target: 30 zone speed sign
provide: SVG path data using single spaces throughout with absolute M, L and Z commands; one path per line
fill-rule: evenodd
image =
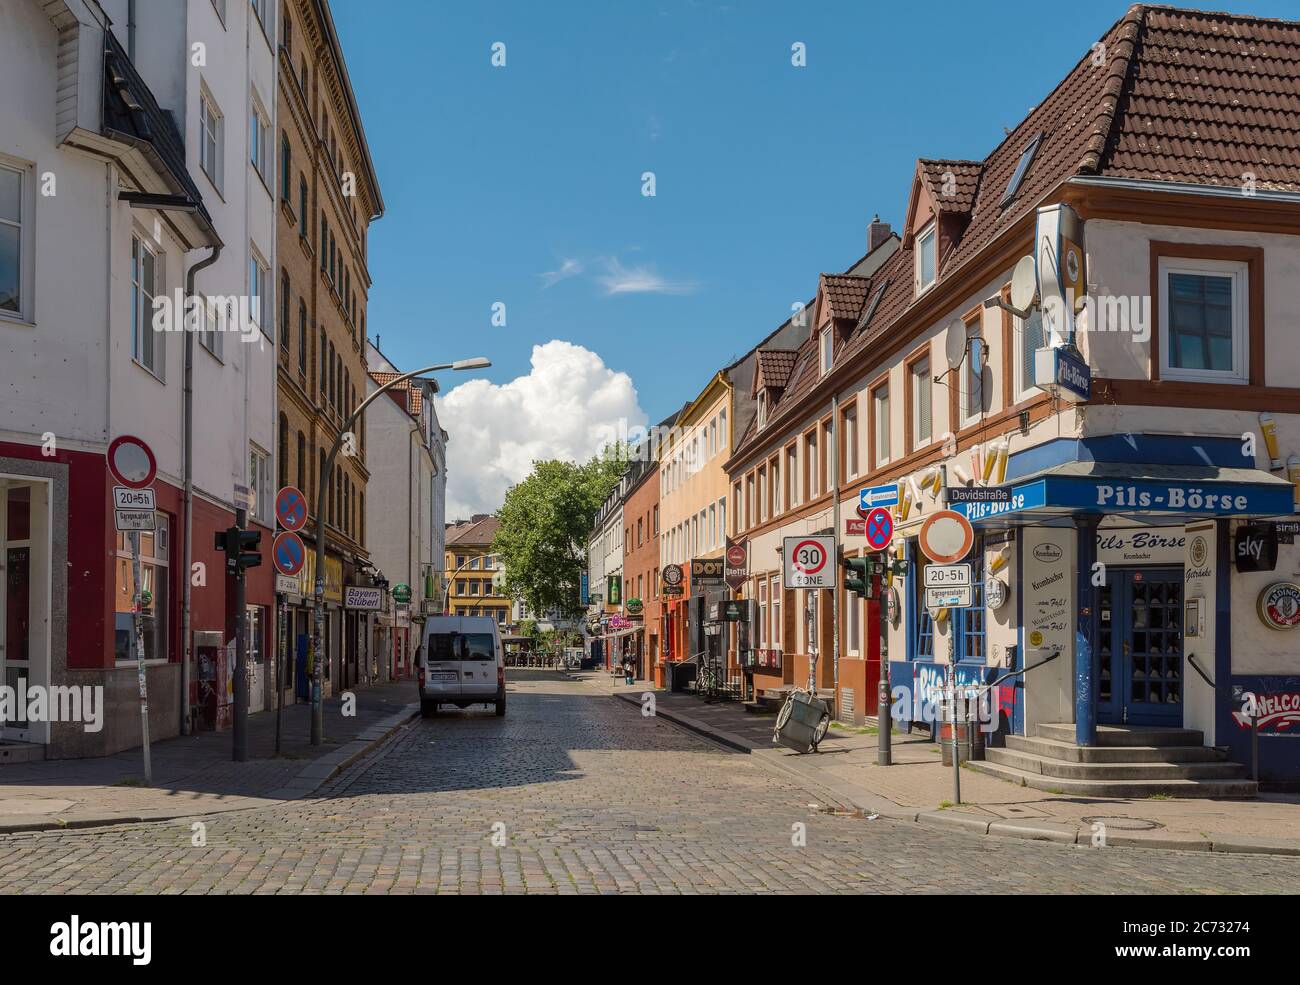
M 838 566 L 834 559 L 834 537 L 829 535 L 810 535 L 784 538 L 783 545 L 784 570 L 783 583 L 785 588 L 835 588 Z

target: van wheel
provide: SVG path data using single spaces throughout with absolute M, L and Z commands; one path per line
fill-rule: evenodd
M 495 713 L 497 717 L 504 717 L 506 712 L 506 700 L 504 690 L 498 693 L 497 699 L 495 702 Z
M 427 718 L 436 717 L 438 713 L 438 702 L 432 701 L 422 699 L 420 703 L 421 718 Z

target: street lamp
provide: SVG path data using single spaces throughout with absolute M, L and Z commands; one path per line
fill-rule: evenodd
M 433 365 L 397 376 L 364 398 L 343 424 L 331 447 L 319 478 L 316 505 L 315 598 L 313 644 L 314 662 L 312 678 L 312 710 L 310 743 L 314 746 L 323 744 L 323 707 L 322 698 L 325 564 L 325 532 L 324 528 L 325 500 L 329 478 L 345 435 L 350 434 L 354 425 L 373 401 L 392 388 L 418 376 L 442 370 L 464 371 L 491 367 L 491 361 L 484 357 L 476 357 L 448 363 Z

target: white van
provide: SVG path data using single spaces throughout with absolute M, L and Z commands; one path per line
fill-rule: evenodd
M 474 704 L 493 704 L 497 716 L 504 716 L 506 705 L 504 650 L 496 620 L 482 616 L 440 616 L 428 618 L 425 626 L 423 648 L 419 660 L 419 690 L 422 716 L 429 717 L 436 715 L 440 705 L 453 704 L 462 709 Z

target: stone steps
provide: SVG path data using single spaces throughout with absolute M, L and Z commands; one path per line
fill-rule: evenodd
M 1081 746 L 1055 739 L 1009 735 L 1006 738 L 1006 748 L 1013 751 L 1071 762 L 1096 763 L 1167 763 L 1190 762 L 1224 762 L 1227 754 L 1218 749 L 1202 746 L 1157 746 L 1145 745 L 1123 746 Z
M 1156 795 L 1190 798 L 1249 799 L 1257 796 L 1259 786 L 1252 780 L 1208 779 L 1124 780 L 1072 779 L 1028 772 L 989 761 L 969 763 L 972 769 L 1019 785 L 1045 791 L 1100 798 L 1144 798 Z
M 1208 779 L 1245 779 L 1246 769 L 1239 764 L 1223 761 L 1177 762 L 1149 761 L 1119 762 L 1075 762 L 1008 749 L 986 749 L 986 761 L 1045 776 L 1076 779 L 1123 780 Z

